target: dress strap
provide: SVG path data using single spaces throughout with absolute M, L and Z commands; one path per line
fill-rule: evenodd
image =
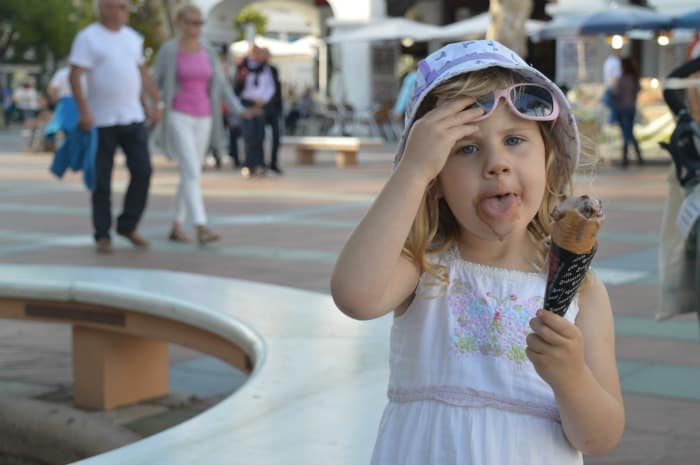
M 431 400 L 457 406 L 474 408 L 489 407 L 535 416 L 557 422 L 561 422 L 558 410 L 555 405 L 531 402 L 507 397 L 466 387 L 452 386 L 425 386 L 423 387 L 406 389 L 390 387 L 388 391 L 388 397 L 391 401 L 400 403 L 427 400 Z

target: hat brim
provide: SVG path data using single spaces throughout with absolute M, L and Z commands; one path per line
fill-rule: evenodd
M 552 130 L 554 138 L 558 140 L 558 145 L 564 149 L 565 153 L 561 155 L 568 157 L 572 173 L 578 165 L 580 152 L 580 138 L 578 128 L 570 103 L 560 88 L 556 85 L 543 74 L 534 68 L 527 65 L 509 64 L 501 62 L 494 62 L 482 61 L 476 66 L 470 62 L 458 64 L 448 69 L 437 77 L 426 87 L 422 90 L 412 103 L 410 111 L 405 116 L 405 128 L 400 141 L 398 151 L 395 158 L 395 166 L 397 165 L 405 146 L 406 140 L 411 127 L 415 121 L 416 114 L 426 96 L 439 85 L 456 76 L 484 69 L 498 67 L 511 70 L 523 77 L 524 81 L 540 84 L 551 90 L 559 104 L 560 112 Z

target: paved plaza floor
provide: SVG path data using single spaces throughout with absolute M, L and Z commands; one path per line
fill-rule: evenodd
M 295 166 L 292 151 L 283 151 L 281 158 L 285 175 L 246 179 L 226 165 L 221 170 L 207 169 L 203 176 L 203 188 L 211 227 L 224 236 L 222 242 L 203 247 L 193 244 L 178 244 L 167 241 L 178 174 L 176 164 L 157 155 L 148 207 L 139 231 L 152 242 L 149 251 L 136 251 L 123 239 L 114 237 L 115 253 L 109 256 L 96 254 L 91 236 L 89 196 L 82 184 L 81 174 L 68 173 L 62 181 L 49 174 L 50 154 L 22 153 L 19 133 L 0 129 L 0 260 L 5 263 L 53 264 L 164 269 L 257 281 L 328 293 L 330 273 L 340 248 L 390 174 L 393 145 L 361 152 L 358 167 L 336 168 L 332 153 L 320 153 L 317 165 Z M 594 267 L 607 284 L 615 313 L 618 360 L 627 413 L 627 428 L 620 446 L 605 458 L 586 458 L 586 464 L 700 464 L 700 349 L 697 317 L 691 314 L 661 323 L 654 320 L 659 298 L 657 258 L 659 230 L 669 168 L 666 157 L 657 152 L 657 163 L 625 169 L 607 163 L 595 176 L 581 175 L 578 180 L 579 191 L 602 197 L 607 215 Z M 16 395 L 66 403 L 71 383 L 70 330 L 67 326 L 0 320 L 0 395 Z M 115 422 L 148 434 L 159 426 L 147 426 L 148 419 L 161 418 L 164 423 L 180 421 L 214 402 L 243 382 L 242 376 L 218 361 L 183 348 L 173 347 L 171 381 L 174 399 L 110 413 Z M 121 158 L 114 176 L 113 210 L 118 213 L 128 177 Z

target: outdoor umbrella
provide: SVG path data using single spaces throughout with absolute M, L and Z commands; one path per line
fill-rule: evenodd
M 327 43 L 352 42 L 367 42 L 383 40 L 393 40 L 397 39 L 410 38 L 416 41 L 423 41 L 432 39 L 440 30 L 440 27 L 403 18 L 395 17 L 381 19 L 352 29 L 339 31 L 335 31 L 329 36 L 325 38 Z
M 651 9 L 632 5 L 628 5 L 622 6 L 615 3 L 608 9 L 594 13 L 584 18 L 580 28 L 580 34 L 623 34 L 630 30 L 650 30 L 669 29 L 671 22 L 671 17 Z
M 587 15 L 583 14 L 569 14 L 556 17 L 556 18 L 551 21 L 547 22 L 540 28 L 529 33 L 529 35 L 534 42 L 551 39 L 555 39 L 559 37 L 566 37 L 575 36 L 580 34 L 580 28 L 583 21 Z
M 674 17 L 672 21 L 672 26 L 675 28 L 700 29 L 700 9 L 681 15 Z
M 439 32 L 431 39 L 441 39 L 446 40 L 455 39 L 459 39 L 467 37 L 483 37 L 486 33 L 491 22 L 491 18 L 490 13 L 486 12 L 441 27 Z M 530 33 L 536 31 L 546 23 L 542 21 L 531 20 L 527 20 L 526 25 L 526 30 Z
M 267 48 L 270 52 L 273 58 L 286 57 L 297 57 L 301 56 L 308 57 L 315 57 L 315 51 L 312 45 L 307 42 L 299 44 L 279 40 L 261 36 L 256 36 L 254 41 L 258 46 Z M 245 56 L 248 52 L 250 43 L 246 40 L 241 40 L 230 45 L 230 50 L 234 56 Z
M 672 21 L 671 17 L 651 9 L 632 5 L 621 5 L 614 3 L 608 8 L 588 13 L 577 13 L 559 16 L 545 25 L 539 30 L 531 34 L 532 40 L 537 41 L 569 36 L 604 34 L 604 35 L 619 34 L 624 34 L 632 30 L 656 30 L 669 29 Z

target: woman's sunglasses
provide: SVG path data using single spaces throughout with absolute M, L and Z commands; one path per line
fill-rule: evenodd
M 504 89 L 498 89 L 482 96 L 476 98 L 476 101 L 468 108 L 474 108 L 476 107 L 484 109 L 484 113 L 473 121 L 480 121 L 488 118 L 498 105 L 501 98 L 504 98 L 513 112 L 518 116 L 528 120 L 539 121 L 556 121 L 559 114 L 559 106 L 557 101 L 552 92 L 544 85 L 522 83 L 516 84 Z
M 199 27 L 204 25 L 205 23 L 205 21 L 200 19 L 198 20 L 185 19 L 183 20 L 186 25 L 195 26 Z

